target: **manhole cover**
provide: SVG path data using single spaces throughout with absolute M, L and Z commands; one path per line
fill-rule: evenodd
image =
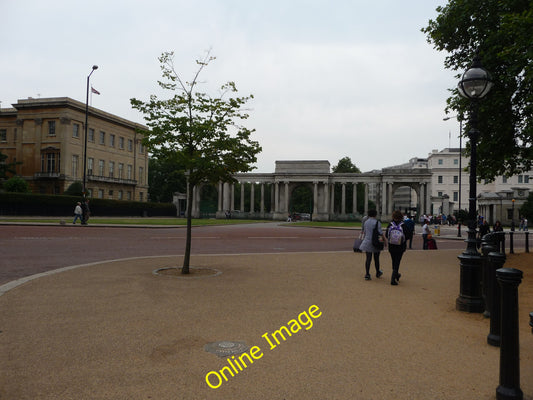
M 204 346 L 204 350 L 220 357 L 228 357 L 228 356 L 241 354 L 249 350 L 249 346 L 246 345 L 245 342 L 235 341 L 221 341 L 209 343 Z

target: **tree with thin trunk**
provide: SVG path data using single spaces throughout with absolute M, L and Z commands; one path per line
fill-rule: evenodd
M 244 106 L 254 96 L 234 97 L 237 90 L 234 82 L 229 82 L 222 85 L 217 96 L 213 97 L 205 93 L 197 91 L 200 73 L 215 59 L 208 51 L 202 60 L 197 60 L 198 69 L 191 81 L 184 81 L 174 68 L 174 52 L 165 52 L 159 58 L 161 65 L 163 80 L 157 82 L 162 89 L 172 92 L 172 96 L 167 99 L 160 99 L 153 94 L 147 103 L 134 98 L 130 100 L 133 108 L 138 110 L 144 114 L 148 130 L 144 131 L 144 142 L 152 153 L 161 158 L 171 154 L 178 159 L 187 177 L 187 225 L 185 254 L 181 271 L 184 275 L 189 273 L 191 247 L 193 187 L 204 183 L 215 184 L 220 181 L 234 182 L 233 174 L 251 171 L 261 148 L 258 142 L 251 140 L 251 135 L 255 130 L 244 127 L 241 123 L 249 117 Z

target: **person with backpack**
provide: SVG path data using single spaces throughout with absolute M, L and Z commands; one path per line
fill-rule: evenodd
M 401 211 L 397 210 L 392 213 L 392 220 L 387 227 L 386 234 L 389 252 L 391 256 L 393 272 L 391 278 L 391 285 L 397 285 L 401 276 L 399 272 L 400 263 L 404 252 L 406 251 L 406 236 L 404 232 L 404 226 L 403 217 Z

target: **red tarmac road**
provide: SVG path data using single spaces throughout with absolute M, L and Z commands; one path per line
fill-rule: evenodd
M 0 262 L 0 285 L 23 277 L 63 267 L 80 264 L 133 257 L 168 255 L 183 255 L 185 245 L 185 228 L 151 228 L 78 226 L 17 226 L 1 225 L 0 230 L 0 247 L 2 251 Z M 277 223 L 264 223 L 244 225 L 209 226 L 193 228 L 192 254 L 223 254 L 350 251 L 354 237 L 359 234 L 359 230 L 345 229 L 312 228 L 300 227 L 296 224 L 289 226 L 284 226 Z M 466 246 L 462 240 L 438 239 L 439 250 L 457 248 L 459 253 Z M 422 249 L 421 236 L 416 234 L 412 249 Z

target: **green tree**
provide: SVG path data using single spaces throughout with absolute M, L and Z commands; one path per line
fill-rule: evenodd
M 150 129 L 143 132 L 145 136 L 144 142 L 155 156 L 163 156 L 174 153 L 186 172 L 188 187 L 186 245 L 182 271 L 183 275 L 189 273 L 191 245 L 192 193 L 195 185 L 205 182 L 215 184 L 219 181 L 234 181 L 232 175 L 238 172 L 247 172 L 253 169 L 252 164 L 256 162 L 256 155 L 262 150 L 258 142 L 251 140 L 251 135 L 254 131 L 239 124 L 249 116 L 243 108 L 253 96 L 239 97 L 231 97 L 237 90 L 233 81 L 220 86 L 220 93 L 215 97 L 197 91 L 199 76 L 205 67 L 214 59 L 208 52 L 203 60 L 197 60 L 198 69 L 191 81 L 184 81 L 175 69 L 173 52 L 165 52 L 159 57 L 163 80 L 158 82 L 160 87 L 173 93 L 168 99 L 160 99 L 155 95 L 151 95 L 149 101 L 145 102 L 134 98 L 130 99 L 132 107 L 145 115 L 146 124 Z
M 184 167 L 179 161 L 179 157 L 175 152 L 163 155 L 159 155 L 159 158 L 151 157 L 149 161 L 149 191 L 150 201 L 157 202 L 172 202 L 174 192 L 186 193 L 186 179 Z
M 21 177 L 19 176 L 14 176 L 5 181 L 4 184 L 4 188 L 7 192 L 11 192 L 26 193 L 30 192 L 28 182 Z
M 346 156 L 346 157 L 341 158 L 336 165 L 332 167 L 332 172 L 335 173 L 361 173 L 360 169 L 352 162 L 350 157 Z
M 80 198 L 83 194 L 83 187 L 82 182 L 78 181 L 75 181 L 65 190 L 63 194 L 65 195 L 76 196 L 80 196 Z
M 439 51 L 448 52 L 444 64 L 446 68 L 458 72 L 457 79 L 468 69 L 476 51 L 478 51 L 484 67 L 493 75 L 494 86 L 489 94 L 480 103 L 478 128 L 481 133 L 478 149 L 478 178 L 491 180 L 500 175 L 512 176 L 531 169 L 533 161 L 533 49 L 532 43 L 533 21 L 533 0 L 512 0 L 508 1 L 488 0 L 450 0 L 447 5 L 436 8 L 439 15 L 421 30 L 427 35 L 427 40 Z M 455 111 L 463 120 L 470 105 L 468 100 L 461 98 L 456 88 L 449 91 L 453 94 L 447 100 L 446 112 Z
M 15 168 L 16 164 L 17 165 L 23 164 L 21 162 L 11 163 L 6 163 L 8 156 L 0 152 L 0 182 L 1 182 L 6 179 L 8 179 L 8 174 L 13 175 L 16 173 Z
M 520 207 L 519 214 L 525 216 L 529 221 L 533 221 L 533 193 L 530 193 L 525 203 Z

